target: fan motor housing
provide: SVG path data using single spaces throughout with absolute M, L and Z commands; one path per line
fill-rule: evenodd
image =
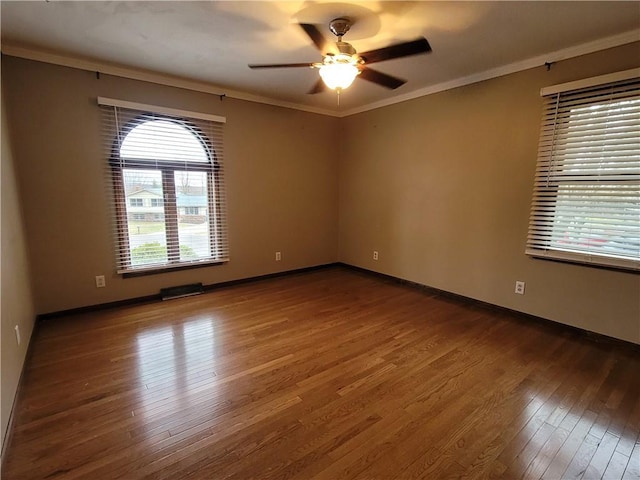
M 348 32 L 352 24 L 352 22 L 350 19 L 343 17 L 332 20 L 329 25 L 329 27 L 332 33 L 337 36 L 341 37 Z

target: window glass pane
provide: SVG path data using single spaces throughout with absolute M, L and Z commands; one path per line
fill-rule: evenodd
M 124 188 L 127 201 L 128 240 L 132 266 L 138 266 L 167 262 L 167 255 L 165 224 L 165 217 L 163 201 L 162 174 L 160 170 L 145 170 L 123 169 Z
M 576 107 L 569 110 L 567 119 L 557 127 L 554 139 L 553 167 L 551 173 L 553 179 L 561 180 L 565 177 L 574 177 L 578 175 L 616 175 L 637 173 L 640 160 L 637 156 L 638 143 L 630 140 L 633 131 L 637 131 L 638 115 L 640 108 L 640 99 L 615 102 L 602 102 L 587 106 Z
M 552 232 L 551 245 L 559 250 L 594 253 L 607 256 L 634 258 L 640 258 L 640 185 L 564 184 L 559 187 L 558 191 Z
M 175 171 L 175 180 L 176 196 L 178 215 L 178 229 L 180 249 L 180 260 L 185 261 L 209 257 L 211 255 L 210 236 L 209 194 L 207 182 L 208 174 L 204 172 Z
M 120 156 L 124 159 L 135 159 L 169 161 L 200 162 L 208 162 L 209 158 L 203 145 L 193 131 L 173 121 L 161 120 L 151 120 L 134 127 L 125 138 L 120 149 Z
M 640 270 L 640 82 L 635 77 L 613 83 L 559 93 L 545 100 L 526 253 L 533 256 Z

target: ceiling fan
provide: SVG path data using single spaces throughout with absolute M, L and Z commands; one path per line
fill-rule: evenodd
M 322 34 L 314 24 L 299 24 L 314 44 L 324 54 L 322 62 L 278 64 L 252 64 L 248 67 L 253 69 L 303 67 L 319 69 L 320 78 L 308 93 L 313 94 L 323 92 L 326 86 L 339 92 L 348 88 L 357 76 L 363 79 L 390 89 L 395 89 L 407 82 L 405 80 L 386 74 L 368 67 L 369 64 L 423 53 L 429 53 L 431 48 L 426 38 L 422 37 L 412 41 L 397 44 L 358 54 L 351 44 L 342 41 L 343 36 L 347 33 L 354 23 L 348 18 L 336 18 L 330 22 L 329 29 L 338 39 L 336 43 L 327 42 Z

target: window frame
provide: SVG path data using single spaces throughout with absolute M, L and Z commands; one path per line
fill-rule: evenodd
M 107 145 L 108 151 L 108 172 L 111 179 L 112 203 L 114 210 L 117 272 L 125 277 L 152 274 L 179 269 L 192 268 L 222 264 L 228 262 L 228 246 L 226 236 L 226 214 L 221 162 L 218 152 L 220 146 L 202 130 L 197 122 L 186 112 L 170 109 L 108 99 L 98 98 L 99 104 L 113 109 L 116 120 L 111 133 L 111 143 Z M 132 265 L 132 258 L 125 186 L 125 173 L 126 169 L 159 171 L 161 175 L 163 196 L 161 205 L 164 209 L 165 236 L 167 252 L 167 262 L 147 265 Z M 209 210 L 208 219 L 208 231 L 209 257 L 185 260 L 180 260 L 177 195 L 175 176 L 177 172 L 200 172 L 206 174 L 207 205 Z M 154 120 L 168 121 L 185 129 L 200 143 L 207 157 L 207 162 L 176 160 L 128 158 L 122 158 L 120 153 L 124 140 L 137 127 Z M 203 114 L 194 114 L 196 119 L 224 123 L 224 118 Z M 118 106 L 128 109 L 129 118 L 118 125 Z M 110 115 L 109 109 L 105 109 L 105 114 Z
M 200 214 L 199 209 L 200 207 L 189 206 L 185 206 L 184 209 L 184 214 L 182 215 L 189 216 L 199 216 Z M 196 211 L 195 212 L 195 213 L 192 212 Z

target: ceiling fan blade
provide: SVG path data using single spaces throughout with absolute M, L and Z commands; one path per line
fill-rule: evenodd
M 314 44 L 321 53 L 325 53 L 326 45 L 327 43 L 325 38 L 319 30 L 316 25 L 312 24 L 302 24 L 301 22 L 300 26 L 310 38 Z
M 377 84 L 390 89 L 395 89 L 401 86 L 406 83 L 406 80 L 403 80 L 367 67 L 362 67 L 359 77 L 363 79 Z
M 427 53 L 431 51 L 431 48 L 426 38 L 422 37 L 413 41 L 393 45 L 379 49 L 373 50 L 358 54 L 367 64 L 423 53 Z
M 291 63 L 289 64 L 252 64 L 248 65 L 249 68 L 254 69 L 280 68 L 308 67 L 314 67 L 314 63 Z
M 320 77 L 314 85 L 307 93 L 308 94 L 315 94 L 320 93 L 326 90 L 326 86 L 323 80 Z

